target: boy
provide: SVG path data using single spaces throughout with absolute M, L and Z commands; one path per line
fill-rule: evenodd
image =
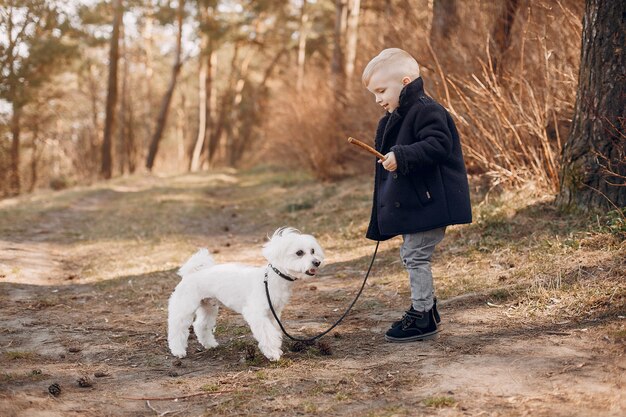
M 387 112 L 380 121 L 375 135 L 375 148 L 386 157 L 376 165 L 372 214 L 366 237 L 373 240 L 383 241 L 402 234 L 401 259 L 408 272 L 411 288 L 411 306 L 402 319 L 393 324 L 384 336 L 388 342 L 407 342 L 429 339 L 438 332 L 437 324 L 439 317 L 436 306 L 430 260 L 436 246 L 443 239 L 447 225 L 472 222 L 468 181 L 458 133 L 451 117 L 444 107 L 425 94 L 417 62 L 411 55 L 401 49 L 391 48 L 384 50 L 369 62 L 363 73 L 362 79 L 366 88 L 375 95 L 376 100 Z

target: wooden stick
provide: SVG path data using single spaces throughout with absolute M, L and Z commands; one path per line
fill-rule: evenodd
M 385 160 L 386 158 L 383 154 L 377 151 L 372 147 L 368 145 L 363 142 L 356 139 L 352 137 L 348 137 L 348 142 L 358 146 L 382 160 Z

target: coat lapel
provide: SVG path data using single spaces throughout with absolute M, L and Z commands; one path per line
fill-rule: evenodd
M 392 136 L 392 132 L 398 123 L 403 120 L 404 116 L 410 107 L 424 94 L 423 85 L 423 81 L 420 76 L 403 88 L 400 94 L 398 108 L 390 114 L 388 112 L 380 121 L 376 133 L 375 144 L 377 150 L 384 153 L 386 150 L 385 146 L 389 137 Z
M 378 125 L 375 136 L 375 146 L 376 150 L 381 151 L 382 149 L 381 144 L 382 146 L 382 141 L 386 126 L 388 122 L 390 116 L 391 115 L 387 114 L 381 118 Z
M 381 145 L 381 153 L 385 148 L 385 144 L 386 140 L 389 136 L 395 126 L 402 120 L 402 116 L 395 110 L 390 116 L 388 120 L 384 129 L 384 132 L 382 136 Z

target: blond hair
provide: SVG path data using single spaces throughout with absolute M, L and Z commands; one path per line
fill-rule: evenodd
M 398 48 L 389 48 L 383 50 L 368 63 L 363 72 L 362 77 L 363 84 L 367 87 L 374 72 L 384 66 L 392 69 L 401 77 L 408 76 L 413 80 L 420 76 L 419 66 L 416 60 L 407 52 Z

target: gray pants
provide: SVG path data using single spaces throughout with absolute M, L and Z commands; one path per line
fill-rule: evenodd
M 400 249 L 400 253 L 402 261 L 409 274 L 411 289 L 412 306 L 417 311 L 427 311 L 431 309 L 433 305 L 434 288 L 430 260 L 437 244 L 441 242 L 445 235 L 446 227 L 411 234 L 407 234 L 403 235 L 403 243 Z

